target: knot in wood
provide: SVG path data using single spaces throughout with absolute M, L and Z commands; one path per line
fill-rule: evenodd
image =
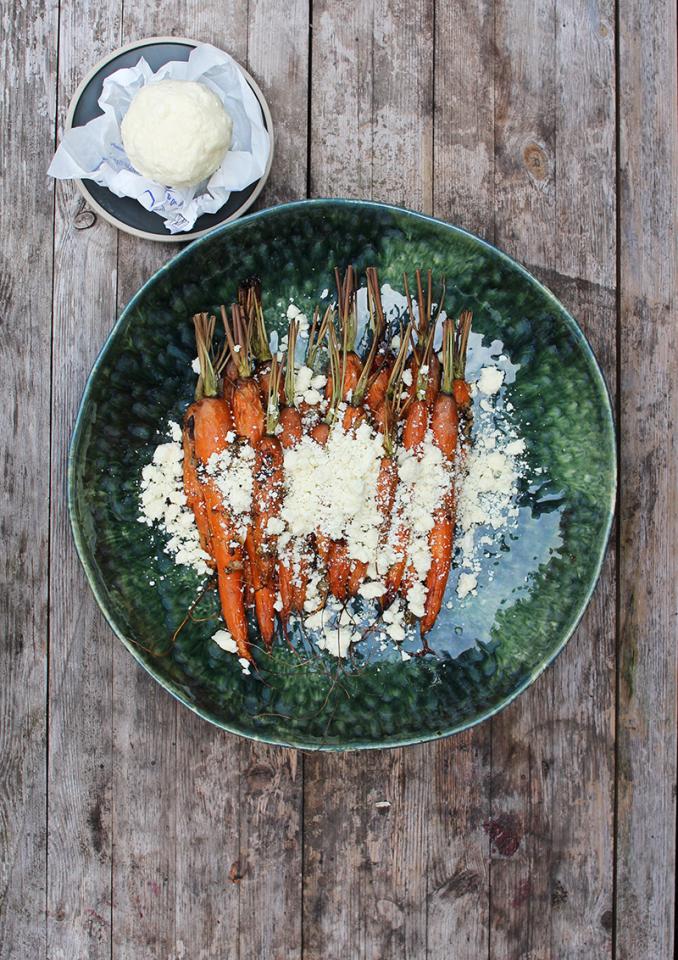
M 531 142 L 524 147 L 523 158 L 526 166 L 531 177 L 538 181 L 544 181 L 548 176 L 548 159 L 546 153 L 537 143 Z
M 93 226 L 96 222 L 96 216 L 92 210 L 85 208 L 77 213 L 74 219 L 74 225 L 76 229 L 81 230 L 87 229 Z

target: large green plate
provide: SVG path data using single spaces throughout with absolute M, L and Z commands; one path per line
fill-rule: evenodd
M 586 607 L 600 570 L 614 510 L 616 457 L 611 409 L 602 375 L 581 330 L 552 294 L 506 255 L 462 230 L 412 212 L 367 202 L 316 200 L 278 206 L 217 229 L 181 252 L 143 286 L 122 313 L 91 373 L 79 412 L 70 452 L 68 502 L 77 549 L 98 602 L 117 636 L 151 675 L 189 708 L 227 730 L 255 739 L 312 749 L 368 748 L 407 744 L 448 735 L 483 720 L 510 702 L 539 675 L 565 645 Z M 342 668 L 326 654 L 309 662 L 279 641 L 271 657 L 259 654 L 259 675 L 244 676 L 236 660 L 209 640 L 217 621 L 189 622 L 173 643 L 172 636 L 198 590 L 199 579 L 163 554 L 161 535 L 138 522 L 138 480 L 169 420 L 179 418 L 193 391 L 191 314 L 233 299 L 238 280 L 254 273 L 263 279 L 267 316 L 281 316 L 290 297 L 310 308 L 330 282 L 334 265 L 377 266 L 381 280 L 399 287 L 403 271 L 428 266 L 448 281 L 448 310 L 473 309 L 475 329 L 489 342 L 498 338 L 519 370 L 508 391 L 532 466 L 545 469 L 540 481 L 523 484 L 518 522 L 481 574 L 478 595 L 444 608 L 433 641 L 439 656 L 401 661 L 373 653 Z M 215 596 L 208 592 L 199 609 L 204 616 L 216 614 Z

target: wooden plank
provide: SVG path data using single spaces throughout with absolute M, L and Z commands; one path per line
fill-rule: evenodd
M 489 915 L 489 846 L 484 825 L 489 821 L 490 725 L 486 724 L 430 746 L 426 759 L 431 772 L 431 796 L 426 814 L 428 858 L 427 873 L 427 957 L 438 960 L 453 950 L 456 960 L 472 960 L 487 955 Z M 492 0 L 470 5 L 459 2 L 436 4 L 435 31 L 435 73 L 433 213 L 492 241 L 494 232 L 493 186 L 494 178 L 494 91 L 493 56 L 494 10 Z
M 426 954 L 426 819 L 430 787 L 429 746 L 360 755 L 330 756 L 310 755 L 305 758 L 304 827 L 304 954 L 310 958 L 331 956 L 372 957 L 420 957 Z M 423 0 L 413 3 L 379 1 L 360 5 L 322 2 L 314 4 L 311 94 L 311 183 L 314 194 L 329 196 L 369 196 L 431 212 L 432 200 L 432 4 Z M 380 800 L 390 801 L 390 808 L 375 807 Z
M 58 183 L 56 193 L 52 377 L 52 493 L 50 595 L 50 705 L 49 816 L 47 945 L 49 957 L 59 960 L 75 957 L 109 958 L 111 950 L 111 896 L 112 660 L 115 642 L 97 606 L 75 552 L 65 498 L 68 442 L 87 375 L 116 314 L 117 234 L 113 228 L 87 211 L 74 183 Z M 60 8 L 58 102 L 60 135 L 71 96 L 86 71 L 120 41 L 120 5 L 111 5 L 103 14 L 100 5 L 62 3 Z
M 273 164 L 269 179 L 257 204 L 258 208 L 305 197 L 307 192 L 308 148 L 308 80 L 310 22 L 309 18 L 310 4 L 305 0 L 289 0 L 283 5 L 273 0 L 248 0 L 248 42 L 247 57 L 248 67 L 260 86 L 268 103 L 273 117 L 275 141 Z
M 52 277 L 53 187 L 44 174 L 51 158 L 55 125 L 55 92 L 57 7 L 51 0 L 29 6 L 18 5 L 11 13 L 3 13 L 3 43 L 0 52 L 0 67 L 4 81 L 0 98 L 3 179 L 0 183 L 0 314 L 3 334 L 0 340 L 0 371 L 6 403 L 6 418 L 0 437 L 3 492 L 0 514 L 1 554 L 0 558 L 1 612 L 3 645 L 0 690 L 0 958 L 43 956 L 45 951 L 47 660 L 47 638 L 50 406 L 50 337 L 47 327 L 50 310 Z
M 496 856 L 492 865 L 491 956 L 610 957 L 611 951 L 614 713 L 611 693 L 614 658 L 615 587 L 614 554 L 610 554 L 594 601 L 573 640 L 552 669 L 531 690 L 493 724 L 493 807 L 491 824 L 504 826 L 510 843 L 502 856 Z M 497 177 L 501 214 L 497 221 L 497 242 L 535 270 L 573 312 L 592 339 L 614 392 L 616 363 L 615 332 L 614 9 L 610 3 L 539 7 L 539 16 L 525 23 L 502 16 L 498 21 L 497 46 L 509 52 L 500 72 L 502 79 L 497 105 L 498 128 Z
M 426 953 L 426 814 L 429 796 L 428 745 L 374 753 L 306 757 L 304 837 L 304 957 L 313 960 L 329 956 L 365 958 L 380 957 L 424 957 Z
M 434 166 L 433 188 L 434 214 L 491 241 L 494 235 L 494 0 L 480 0 L 472 5 L 455 0 L 436 4 L 435 31 Z
M 676 733 L 677 569 L 678 516 L 675 426 L 678 416 L 678 334 L 676 329 L 678 169 L 676 78 L 676 9 L 674 3 L 629 1 L 619 7 L 619 184 L 621 361 L 622 367 L 620 422 L 622 438 L 620 458 L 623 481 L 620 500 L 620 619 L 618 733 L 618 803 L 616 943 L 618 960 L 649 956 L 664 960 L 673 957 L 675 942 Z
M 517 701 L 491 722 L 492 775 L 490 785 L 490 817 L 486 825 L 490 842 L 490 957 L 546 956 L 543 945 L 549 941 L 551 784 L 546 772 L 552 759 L 551 711 L 553 674 L 551 670 Z M 555 0 L 532 0 L 528 4 L 495 6 L 495 196 L 495 239 L 498 245 L 525 263 L 552 268 L 555 258 Z
M 613 905 L 614 762 L 614 682 L 616 631 L 616 558 L 613 542 L 593 601 L 575 635 L 553 672 L 551 780 L 552 797 L 550 902 L 551 952 L 561 960 L 612 956 L 611 921 Z M 556 73 L 556 268 L 559 278 L 543 278 L 582 325 L 602 365 L 613 400 L 616 393 L 616 290 L 615 49 L 615 8 L 613 0 L 575 1 L 557 8 L 556 33 L 557 68 Z

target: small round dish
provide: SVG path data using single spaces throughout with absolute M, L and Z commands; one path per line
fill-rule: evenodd
M 265 126 L 271 140 L 268 162 L 262 177 L 243 190 L 232 192 L 226 204 L 217 213 L 200 215 L 191 231 L 169 234 L 160 215 L 145 209 L 132 197 L 120 197 L 91 180 L 76 180 L 77 187 L 90 207 L 99 215 L 119 229 L 134 236 L 162 242 L 187 242 L 204 235 L 214 228 L 242 216 L 256 200 L 269 176 L 274 148 L 272 119 L 268 105 L 259 87 L 248 71 L 238 64 L 261 107 Z M 75 92 L 66 119 L 65 130 L 84 125 L 101 113 L 98 103 L 105 79 L 117 70 L 134 66 L 142 55 L 154 72 L 171 60 L 188 60 L 191 51 L 200 44 L 192 39 L 173 37 L 152 37 L 125 45 L 101 60 L 84 78 Z

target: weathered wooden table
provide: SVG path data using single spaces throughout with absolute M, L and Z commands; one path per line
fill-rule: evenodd
M 136 960 L 476 958 L 669 960 L 673 955 L 676 747 L 677 335 L 676 326 L 676 16 L 672 0 L 393 0 L 148 0 L 18 0 L 3 4 L 3 51 L 0 342 L 4 402 L 2 527 L 3 647 L 0 665 L 0 957 L 4 960 L 110 958 Z M 72 94 L 83 73 L 101 56 L 130 39 L 172 33 L 215 42 L 248 66 L 269 98 L 278 137 L 273 173 L 259 206 L 308 195 L 373 197 L 433 213 L 494 241 L 542 278 L 581 322 L 604 367 L 621 430 L 619 522 L 593 603 L 565 652 L 528 693 L 490 723 L 438 744 L 362 755 L 305 755 L 241 741 L 207 725 L 179 705 L 138 668 L 102 621 L 74 552 L 64 496 L 67 443 L 87 373 L 121 306 L 174 250 L 124 236 L 86 211 L 73 185 L 55 185 L 44 176 Z

